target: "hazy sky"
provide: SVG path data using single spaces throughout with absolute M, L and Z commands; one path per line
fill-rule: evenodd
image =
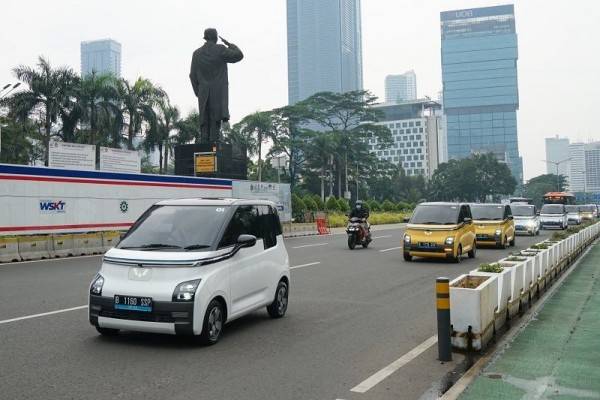
M 287 103 L 286 0 L 171 0 L 167 1 L 115 0 L 31 0 L 23 1 L 3 0 L 0 4 L 0 85 L 15 81 L 11 69 L 18 64 L 35 64 L 38 55 L 46 55 L 54 65 L 68 65 L 80 72 L 80 41 L 111 37 L 122 44 L 122 75 L 131 80 L 140 75 L 162 86 L 185 114 L 196 105 L 188 77 L 192 51 L 201 45 L 204 27 L 216 27 L 222 36 L 241 47 L 245 54 L 243 62 L 230 67 L 230 110 L 233 122 L 256 110 L 267 110 Z M 518 0 L 514 2 L 519 46 L 518 68 L 520 101 L 518 116 L 519 149 L 524 158 L 525 179 L 545 172 L 544 138 L 558 134 L 576 140 L 600 139 L 600 131 L 595 112 L 600 112 L 600 2 L 593 0 Z M 418 95 L 436 97 L 441 88 L 439 11 L 503 4 L 508 1 L 469 0 L 362 0 L 363 71 L 365 88 L 384 98 L 384 75 L 414 69 L 417 75 Z

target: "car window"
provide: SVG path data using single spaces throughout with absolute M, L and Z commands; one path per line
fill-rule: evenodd
M 257 240 L 263 239 L 262 229 L 260 229 L 259 210 L 256 206 L 245 205 L 243 206 L 238 206 L 220 242 L 218 247 L 221 248 L 232 246 L 236 244 L 239 236 L 243 234 L 248 234 L 256 236 Z
M 511 207 L 511 212 L 516 216 L 526 216 L 528 217 L 533 216 L 536 214 L 536 210 L 535 206 L 527 205 L 514 205 L 512 206 Z
M 474 204 L 470 206 L 472 212 L 474 220 L 501 220 L 506 218 L 506 207 L 501 205 L 491 204 Z
M 543 214 L 564 214 L 565 210 L 564 205 L 554 204 L 547 204 L 542 207 L 541 212 Z
M 457 223 L 457 217 L 460 212 L 458 205 L 432 204 L 428 204 L 424 205 L 422 204 L 417 206 L 412 215 L 410 221 L 411 224 L 440 224 L 453 225 Z
M 262 232 L 261 232 L 264 239 L 264 248 L 267 249 L 276 246 L 277 242 L 277 232 L 274 225 L 273 214 L 270 206 L 258 206 L 260 211 L 259 222 L 259 226 Z

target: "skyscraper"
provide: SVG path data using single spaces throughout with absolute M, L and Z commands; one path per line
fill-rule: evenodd
M 416 100 L 417 96 L 416 81 L 416 73 L 411 69 L 403 74 L 395 75 L 387 75 L 385 79 L 385 102 L 388 103 L 401 103 L 400 102 Z
M 97 73 L 111 73 L 117 77 L 121 77 L 121 44 L 111 39 L 105 39 L 103 40 L 87 41 L 81 42 L 81 75 L 84 76 L 91 74 L 94 70 Z
M 341 93 L 354 90 L 361 90 L 363 86 L 362 77 L 361 18 L 360 9 L 360 0 L 287 0 L 288 80 L 288 91 L 289 103 L 293 104 L 321 91 L 328 91 Z
M 519 154 L 517 136 L 517 123 L 516 112 L 519 106 L 517 75 L 517 63 L 518 55 L 513 4 L 498 6 L 442 12 L 440 16 L 441 22 L 442 63 L 444 109 L 447 119 L 448 158 L 463 158 L 478 152 L 493 152 L 500 161 L 507 163 L 517 181 L 522 182 L 522 159 Z
M 546 161 L 548 161 L 546 167 L 546 174 L 557 174 L 557 167 L 555 163 L 558 163 L 558 174 L 563 175 L 566 179 L 569 175 L 569 161 L 565 161 L 569 159 L 569 138 L 560 138 L 558 136 L 545 139 L 546 153 Z

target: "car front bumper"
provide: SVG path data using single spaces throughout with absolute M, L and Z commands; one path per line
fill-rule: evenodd
M 114 298 L 108 297 L 90 295 L 89 302 L 89 320 L 91 324 L 97 327 L 138 331 L 158 333 L 162 333 L 182 335 L 193 335 L 194 306 L 194 302 L 181 302 L 153 301 L 153 308 L 152 312 L 142 312 L 119 310 L 114 309 Z

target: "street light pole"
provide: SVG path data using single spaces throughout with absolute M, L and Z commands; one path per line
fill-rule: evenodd
M 9 95 L 12 92 L 18 87 L 22 84 L 19 82 L 12 85 L 12 87 L 7 92 L 0 97 L 0 99 L 2 99 Z M 7 88 L 11 84 L 4 86 L 2 90 L 0 90 L 0 92 L 1 92 Z
M 571 157 L 568 158 L 560 161 L 555 161 L 543 160 L 541 161 L 555 165 L 556 169 L 557 181 L 557 192 L 561 191 L 560 190 L 560 180 L 559 169 L 559 165 L 563 163 L 571 160 Z

